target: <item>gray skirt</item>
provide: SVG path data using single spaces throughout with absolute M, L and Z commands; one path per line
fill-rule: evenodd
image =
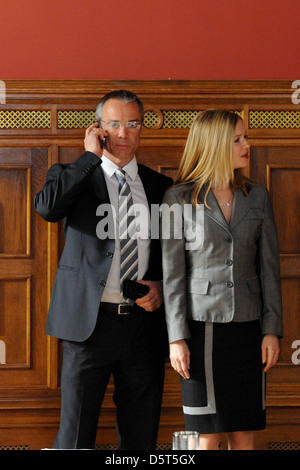
M 265 374 L 263 370 L 261 351 L 262 334 L 259 321 L 220 323 L 209 323 L 194 321 L 189 321 L 191 339 L 187 342 L 191 353 L 190 379 L 181 379 L 181 388 L 186 430 L 197 431 L 202 434 L 257 430 L 265 428 L 266 424 L 265 413 Z

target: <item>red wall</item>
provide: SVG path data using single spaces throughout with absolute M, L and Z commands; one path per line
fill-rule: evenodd
M 0 79 L 206 79 L 300 79 L 299 61 L 300 1 L 296 0 L 86 0 L 22 0 L 6 1 L 2 0 L 0 10 Z

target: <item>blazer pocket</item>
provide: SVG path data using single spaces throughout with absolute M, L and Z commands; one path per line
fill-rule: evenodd
M 187 278 L 187 291 L 188 293 L 206 295 L 208 292 L 209 285 L 209 281 L 208 280 L 193 278 Z
M 257 293 L 261 292 L 261 288 L 259 278 L 257 277 L 253 277 L 255 278 L 251 278 L 246 281 L 249 289 L 251 293 Z

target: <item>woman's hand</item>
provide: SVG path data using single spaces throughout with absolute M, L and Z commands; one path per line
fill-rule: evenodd
M 264 369 L 265 373 L 266 372 L 272 367 L 275 365 L 278 359 L 279 353 L 280 352 L 279 341 L 278 337 L 276 335 L 268 334 L 264 336 L 262 343 L 262 363 L 266 365 Z
M 189 367 L 190 369 L 190 352 L 185 340 L 181 340 L 170 343 L 170 359 L 171 365 L 183 378 L 188 379 L 190 378 Z

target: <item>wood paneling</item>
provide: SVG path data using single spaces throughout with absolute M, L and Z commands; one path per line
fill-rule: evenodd
M 61 352 L 59 342 L 44 335 L 44 329 L 50 295 L 58 260 L 64 243 L 61 224 L 47 224 L 33 210 L 33 196 L 42 187 L 48 167 L 55 162 L 68 163 L 79 157 L 83 151 L 84 128 L 94 120 L 94 110 L 100 97 L 112 89 L 127 88 L 137 93 L 143 100 L 146 111 L 146 121 L 137 157 L 139 161 L 167 175 L 175 176 L 191 121 L 199 110 L 209 107 L 227 108 L 239 112 L 243 116 L 252 148 L 249 176 L 269 188 L 274 207 L 280 241 L 284 319 L 284 333 L 278 365 L 268 373 L 267 388 L 267 406 L 268 428 L 256 435 L 256 446 L 261 449 L 300 448 L 300 366 L 292 362 L 293 342 L 300 339 L 300 229 L 299 216 L 300 188 L 300 106 L 293 104 L 291 83 L 286 81 L 127 81 L 6 81 L 6 104 L 0 104 L 0 449 L 11 446 L 37 449 L 51 446 L 59 423 Z M 166 377 L 159 440 L 161 445 L 170 445 L 172 432 L 184 427 L 178 377 L 166 362 Z M 98 444 L 114 446 L 116 441 L 114 404 L 112 400 L 113 386 L 109 384 L 99 424 Z

